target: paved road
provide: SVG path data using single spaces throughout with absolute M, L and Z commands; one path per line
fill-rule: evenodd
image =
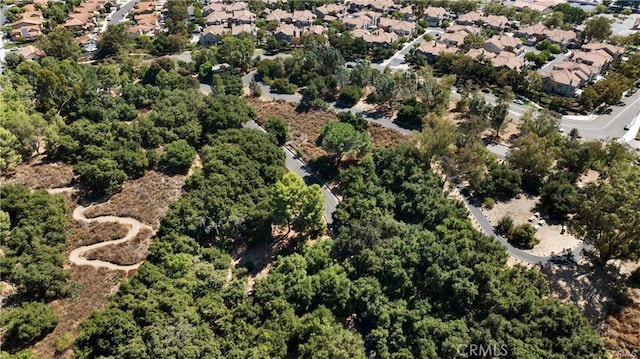
M 136 3 L 140 1 L 141 0 L 131 0 L 126 3 L 122 5 L 121 5 L 120 9 L 114 12 L 108 22 L 108 25 L 116 25 L 120 23 L 126 16 L 129 12 L 134 7 Z
M 612 113 L 596 116 L 590 120 L 573 120 L 564 116 L 561 125 L 567 132 L 573 128 L 577 128 L 584 138 L 597 140 L 606 139 L 621 138 L 629 132 L 624 130 L 624 124 L 631 123 L 638 114 L 640 110 L 640 91 L 638 91 L 630 97 L 623 97 L 621 100 L 627 104 L 624 106 L 611 106 Z
M 508 243 L 506 239 L 496 234 L 493 225 L 488 220 L 480 208 L 469 203 L 468 199 L 463 197 L 463 200 L 471 213 L 477 221 L 484 232 L 493 237 L 506 248 L 509 255 L 519 260 L 532 264 L 545 264 L 550 260 L 551 256 L 541 256 L 532 254 L 517 248 Z M 573 255 L 575 260 L 578 261 L 582 258 L 582 252 L 586 245 L 582 244 L 572 250 Z
M 325 199 L 324 216 L 327 223 L 331 226 L 333 219 L 332 215 L 335 211 L 339 202 L 337 197 L 331 191 L 321 179 L 316 176 L 313 170 L 292 152 L 287 147 L 283 146 L 283 149 L 286 155 L 286 168 L 290 171 L 302 177 L 307 185 L 318 184 L 321 188 Z M 254 121 L 249 121 L 242 126 L 258 130 L 262 132 L 267 132 Z

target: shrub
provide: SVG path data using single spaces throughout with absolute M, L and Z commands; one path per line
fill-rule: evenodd
M 71 349 L 73 345 L 75 338 L 73 334 L 69 332 L 66 332 L 56 340 L 55 345 L 55 346 L 56 353 L 63 353 L 69 349 Z
M 117 164 L 113 159 L 101 158 L 91 163 L 81 162 L 74 166 L 74 173 L 78 175 L 81 181 L 91 188 L 97 195 L 105 194 L 110 195 L 119 191 L 122 185 L 128 178 L 127 174 L 119 168 Z
M 171 169 L 180 172 L 186 172 L 191 167 L 196 155 L 196 151 L 192 146 L 188 144 L 186 140 L 181 139 L 165 145 L 165 151 L 161 157 L 161 163 Z
M 295 93 L 297 89 L 296 85 L 291 83 L 286 79 L 283 79 L 279 78 L 274 80 L 273 80 L 271 84 L 271 89 L 277 93 L 282 94 L 293 94 Z
M 531 249 L 540 242 L 535 236 L 535 231 L 534 227 L 527 223 L 515 227 L 511 233 L 508 238 L 509 243 L 516 247 L 524 249 Z
M 486 208 L 490 210 L 495 206 L 495 201 L 493 198 L 489 197 L 487 198 L 485 198 L 483 203 Z
M 513 219 L 509 216 L 503 216 L 498 222 L 495 228 L 498 234 L 505 236 L 509 236 L 509 234 L 513 231 L 514 227 Z
M 37 302 L 24 302 L 19 306 L 7 311 L 3 314 L 1 323 L 5 331 L 5 343 L 11 346 L 18 345 L 22 346 L 27 345 L 32 342 L 50 332 L 55 328 L 59 320 L 59 316 L 50 308 L 45 304 Z
M 356 104 L 361 99 L 362 95 L 362 90 L 358 87 L 354 85 L 346 85 L 342 90 L 338 101 L 343 104 L 348 106 L 352 106 Z
M 278 145 L 281 146 L 289 139 L 288 126 L 284 119 L 274 116 L 269 118 L 266 122 L 264 127 L 269 134 L 273 135 Z

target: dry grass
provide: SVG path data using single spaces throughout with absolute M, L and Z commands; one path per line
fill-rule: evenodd
M 73 350 L 68 350 L 63 353 L 57 353 L 55 347 L 56 341 L 67 332 L 76 337 L 79 330 L 79 324 L 88 317 L 91 312 L 104 308 L 108 303 L 109 295 L 115 293 L 125 275 L 123 272 L 116 272 L 103 268 L 95 268 L 87 266 L 79 267 L 73 265 L 71 280 L 77 284 L 78 291 L 70 298 L 61 299 L 51 302 L 50 306 L 60 317 L 60 321 L 53 331 L 32 347 L 35 357 L 44 359 L 53 358 L 73 358 Z
M 251 105 L 256 109 L 256 122 L 262 126 L 270 116 L 282 117 L 288 124 L 291 137 L 290 143 L 293 147 L 301 150 L 303 155 L 303 159 L 307 162 L 314 158 L 328 155 L 318 144 L 322 127 L 326 123 L 332 121 L 339 121 L 336 114 L 333 110 L 319 111 L 297 112 L 295 105 L 284 101 L 264 101 L 253 98 L 248 100 Z M 374 147 L 387 146 L 394 145 L 404 140 L 404 136 L 396 131 L 377 124 L 369 123 L 369 131 Z
M 102 260 L 121 265 L 132 265 L 144 261 L 149 253 L 149 247 L 153 233 L 147 228 L 142 228 L 135 238 L 124 243 L 120 243 L 115 245 L 92 250 L 86 253 L 85 257 L 90 260 Z
M 185 175 L 177 175 L 171 176 L 155 171 L 148 171 L 143 177 L 126 182 L 120 192 L 112 196 L 107 202 L 99 204 L 86 210 L 84 213 L 87 218 L 93 218 L 106 215 L 112 215 L 124 217 L 132 217 L 152 226 L 156 230 L 159 226 L 160 220 L 166 211 L 170 203 L 178 199 L 182 193 L 182 189 L 185 179 Z
M 18 166 L 13 174 L 7 177 L 0 178 L 0 182 L 14 183 L 21 184 L 33 189 L 55 188 L 68 186 L 74 177 L 73 170 L 73 166 L 61 162 L 51 163 L 45 161 L 45 156 L 38 156 L 29 161 Z
M 625 305 L 618 304 L 614 304 L 610 314 L 606 319 L 601 334 L 608 349 L 613 352 L 624 350 L 638 350 L 640 347 L 640 288 L 631 288 L 627 291 L 630 302 Z
M 123 237 L 128 233 L 129 227 L 121 223 L 99 223 L 95 222 L 89 223 L 85 222 L 77 225 L 68 237 L 68 243 L 67 241 L 68 248 L 74 249 L 79 247 L 101 242 L 115 240 Z

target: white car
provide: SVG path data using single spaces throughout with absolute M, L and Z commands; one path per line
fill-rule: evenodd
M 538 224 L 540 227 L 544 226 L 547 222 L 545 219 L 543 219 L 539 221 Z

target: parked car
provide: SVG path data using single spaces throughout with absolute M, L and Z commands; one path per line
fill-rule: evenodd
M 481 91 L 486 93 L 490 93 L 491 91 L 489 88 L 485 87 L 481 89 Z
M 513 102 L 519 105 L 524 105 L 524 102 L 523 101 L 519 99 L 515 99 Z
M 627 131 L 630 129 L 630 124 L 628 123 L 627 122 L 624 126 L 624 130 Z

